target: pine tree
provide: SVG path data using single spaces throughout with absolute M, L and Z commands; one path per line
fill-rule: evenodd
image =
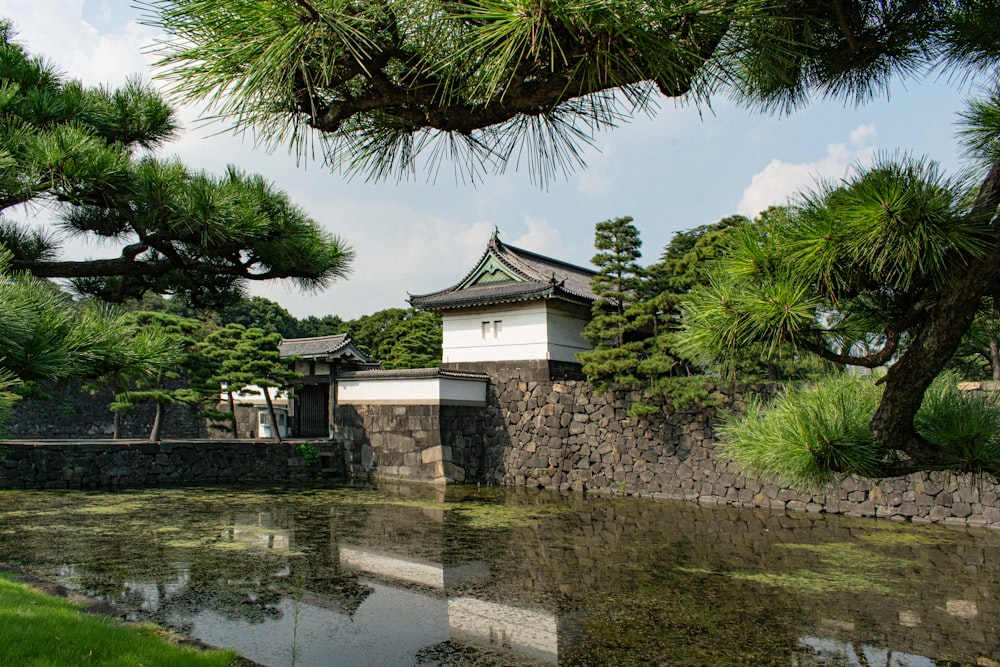
M 622 217 L 597 223 L 595 227 L 595 247 L 599 252 L 590 260 L 599 269 L 592 282 L 592 287 L 598 298 L 592 306 L 592 317 L 582 335 L 593 345 L 593 349 L 577 354 L 588 379 L 600 392 L 611 387 L 633 388 L 639 381 L 635 374 L 643 350 L 642 329 L 649 321 L 641 308 L 636 308 L 645 270 L 636 262 L 641 256 L 641 239 L 631 217 Z
M 218 397 L 219 388 L 223 388 L 228 406 L 228 412 L 221 412 L 211 406 L 202 415 L 212 423 L 228 423 L 234 440 L 238 437 L 234 395 L 240 390 L 239 382 L 241 377 L 239 364 L 232 362 L 236 357 L 238 345 L 246 329 L 243 325 L 231 323 L 208 334 L 198 347 L 203 360 L 200 385 L 205 387 L 206 394 Z
M 279 344 L 282 339 L 281 335 L 276 333 L 267 333 L 257 327 L 243 330 L 231 357 L 222 362 L 222 374 L 231 379 L 232 385 L 227 388 L 229 392 L 243 390 L 255 385 L 263 394 L 271 421 L 273 437 L 279 442 L 283 441 L 279 430 L 270 389 L 274 389 L 280 392 L 291 388 L 302 376 L 292 370 L 289 360 L 280 358 Z
M 196 320 L 160 312 L 139 311 L 126 314 L 123 318 L 148 335 L 156 336 L 164 349 L 158 361 L 156 372 L 148 377 L 138 379 L 133 387 L 124 388 L 116 392 L 111 408 L 116 413 L 127 412 L 142 404 L 153 403 L 155 407 L 154 419 L 149 436 L 150 441 L 160 440 L 164 422 L 165 406 L 176 404 L 199 405 L 204 398 L 203 394 L 191 388 L 191 375 L 200 361 L 200 355 L 196 352 L 197 340 L 195 334 L 201 327 L 201 323 Z M 180 386 L 169 386 L 176 383 Z

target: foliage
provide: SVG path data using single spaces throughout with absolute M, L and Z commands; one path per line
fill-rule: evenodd
M 3 435 L 2 426 L 7 419 L 13 406 L 21 397 L 15 392 L 20 384 L 13 374 L 6 370 L 0 370 L 0 435 Z M 5 457 L 6 451 L 0 447 L 0 462 Z
M 287 339 L 300 336 L 298 322 L 285 308 L 270 300 L 256 295 L 228 306 L 220 312 L 220 323 L 224 325 L 231 323 L 239 324 L 247 328 L 259 328 L 269 333 L 278 333 Z
M 940 3 L 859 1 L 822 3 L 693 0 L 689 2 L 590 0 L 543 0 L 531 3 L 489 0 L 407 2 L 338 0 L 264 5 L 253 0 L 149 0 L 147 21 L 171 35 L 160 47 L 162 75 L 184 100 L 210 100 L 238 132 L 250 129 L 272 144 L 291 143 L 304 156 L 313 146 L 308 128 L 319 130 L 328 163 L 377 178 L 410 174 L 419 166 L 435 171 L 450 156 L 463 176 L 474 180 L 490 167 L 500 171 L 512 161 L 524 164 L 541 183 L 582 163 L 581 149 L 596 133 L 637 115 L 656 113 L 662 96 L 705 102 L 718 93 L 765 110 L 791 111 L 820 96 L 858 103 L 885 92 L 893 76 L 917 77 L 930 72 L 993 68 L 999 51 L 994 2 L 975 0 Z
M 59 382 L 70 379 L 87 379 L 91 389 L 109 388 L 120 392 L 136 381 L 153 377 L 176 361 L 173 345 L 155 328 L 144 326 L 128 315 L 112 311 L 98 304 L 74 302 L 53 284 L 27 275 L 6 272 L 7 252 L 0 249 L 0 420 L 19 395 L 36 394 L 35 383 L 41 381 Z
M 991 379 L 1000 382 L 1000 314 L 995 297 L 985 297 L 980 307 L 954 356 L 948 364 L 949 368 L 958 371 L 964 379 L 973 380 Z
M 837 475 L 855 474 L 867 477 L 881 477 L 905 464 L 897 450 L 876 442 L 869 425 L 881 399 L 882 390 L 873 377 L 845 374 L 825 376 L 815 383 L 790 385 L 768 405 L 757 399 L 750 400 L 745 416 L 733 417 L 719 430 L 723 451 L 743 469 L 758 475 L 774 477 L 784 483 L 803 488 L 817 488 L 834 480 Z M 994 472 L 1000 468 L 1000 406 L 985 392 L 963 392 L 956 388 L 956 375 L 946 373 L 939 377 L 927 392 L 915 420 L 916 427 L 923 437 L 947 457 L 941 468 L 974 473 Z
M 929 441 L 944 451 L 950 459 L 946 464 L 949 469 L 972 473 L 996 473 L 1000 468 L 1000 409 L 994 396 L 988 392 L 965 392 L 957 389 L 957 375 L 946 373 L 938 378 L 928 390 L 914 421 L 916 429 Z
M 319 453 L 315 444 L 311 443 L 300 443 L 298 446 L 298 450 L 304 461 L 305 465 L 312 466 L 319 462 Z
M 1000 194 L 988 178 L 975 200 L 967 196 L 968 184 L 944 176 L 933 162 L 904 155 L 882 155 L 871 168 L 859 168 L 839 183 L 824 183 L 802 197 L 781 216 L 774 216 L 763 224 L 741 226 L 731 238 L 724 258 L 716 264 L 708 285 L 692 290 L 684 315 L 683 351 L 701 362 L 724 359 L 749 346 L 760 345 L 772 357 L 790 346 L 799 353 L 810 353 L 836 364 L 874 368 L 893 363 L 885 379 L 885 392 L 869 423 L 874 439 L 885 452 L 877 474 L 887 476 L 923 469 L 954 468 L 961 455 L 930 443 L 914 424 L 923 393 L 952 357 L 985 297 L 994 289 L 995 242 L 990 242 L 996 203 L 984 204 Z
M 646 312 L 636 307 L 645 271 L 636 261 L 641 257 L 641 239 L 631 217 L 622 217 L 597 223 L 595 227 L 595 248 L 599 251 L 591 260 L 598 270 L 592 281 L 592 288 L 597 297 L 592 306 L 592 316 L 583 332 L 583 337 L 593 345 L 593 349 L 578 354 L 585 374 L 598 391 L 603 391 L 612 386 L 629 387 L 642 382 L 635 375 L 645 344 L 641 332 L 649 323 Z
M 651 279 L 650 291 L 661 293 L 665 292 L 680 295 L 687 293 L 695 286 L 706 283 L 712 262 L 719 258 L 732 229 L 750 223 L 750 219 L 740 215 L 733 215 L 721 219 L 715 223 L 696 227 L 690 230 L 675 232 L 662 254 L 659 262 L 649 267 L 648 271 Z M 670 307 L 676 307 L 676 303 L 671 303 Z
M 847 374 L 826 376 L 816 383 L 790 385 L 767 406 L 756 397 L 750 397 L 745 416 L 732 419 L 718 431 L 726 455 L 734 460 L 742 469 L 756 475 L 777 477 L 781 482 L 803 487 L 818 487 L 833 480 L 836 473 L 877 476 L 882 452 L 874 443 L 868 424 L 877 407 L 881 392 L 871 379 Z
M 242 380 L 240 364 L 236 361 L 237 347 L 246 329 L 243 325 L 231 323 L 208 334 L 198 345 L 198 351 L 201 356 L 200 384 L 208 395 L 216 394 L 221 386 L 224 390 L 229 411 L 221 412 L 211 405 L 200 415 L 213 423 L 225 423 L 229 425 L 232 437 L 238 439 L 234 394 L 241 388 L 239 384 Z
M 14 40 L 8 24 L 0 24 L 0 233 L 0 245 L 12 252 L 12 267 L 41 277 L 70 279 L 78 292 L 116 301 L 139 297 L 148 291 L 180 295 L 202 304 L 218 304 L 240 295 L 250 281 L 287 278 L 306 288 L 322 287 L 347 274 L 352 253 L 348 245 L 326 231 L 269 182 L 231 167 L 221 178 L 193 171 L 176 161 L 155 159 L 150 152 L 175 135 L 174 113 L 152 88 L 133 80 L 120 89 L 87 88 L 74 81 L 63 81 L 53 66 L 27 53 Z M 119 257 L 81 261 L 58 261 L 58 245 L 51 231 L 32 231 L 1 216 L 10 207 L 27 206 L 52 208 L 59 217 L 58 230 L 67 236 L 119 243 L 121 250 Z
M 192 388 L 191 380 L 198 372 L 204 362 L 196 348 L 198 342 L 196 335 L 202 326 L 198 321 L 164 313 L 139 311 L 127 314 L 124 319 L 135 324 L 143 336 L 151 343 L 150 350 L 146 357 L 155 367 L 155 372 L 136 378 L 132 386 L 118 387 L 111 408 L 114 412 L 127 412 L 142 404 L 153 403 L 156 409 L 153 425 L 149 437 L 150 441 L 159 441 L 162 430 L 165 406 L 180 403 L 195 407 L 209 399 L 205 393 Z
M 677 336 L 680 320 L 680 309 L 692 288 L 708 282 L 714 262 L 721 258 L 729 238 L 737 228 L 751 221 L 741 216 L 731 216 L 712 224 L 675 234 L 658 262 L 644 269 L 637 264 L 641 242 L 629 217 L 598 224 L 598 242 L 612 252 L 598 254 L 593 260 L 600 270 L 594 289 L 605 298 L 594 304 L 594 316 L 583 335 L 595 345 L 594 349 L 578 355 L 589 381 L 599 390 L 610 388 L 641 391 L 643 398 L 632 403 L 629 413 L 635 418 L 647 417 L 659 411 L 648 400 L 664 400 L 677 409 L 694 403 L 709 405 L 718 402 L 709 385 L 720 370 L 716 365 L 706 363 L 698 368 L 678 350 Z M 738 360 L 722 373 L 725 378 L 747 381 L 809 376 L 815 373 L 817 364 L 803 363 L 799 358 L 790 356 L 778 362 L 764 359 L 759 346 L 746 346 L 739 351 Z M 617 295 L 621 286 L 629 291 L 624 295 Z M 609 234 L 620 234 L 620 240 L 608 238 Z M 777 216 L 781 212 L 773 210 L 766 215 Z
M 384 368 L 394 369 L 436 367 L 441 363 L 442 328 L 440 316 L 426 312 L 419 312 L 412 308 L 407 309 L 391 308 L 342 323 L 341 332 L 349 333 L 357 347 L 373 359 L 381 362 Z
M 222 360 L 220 374 L 227 378 L 227 392 L 231 392 L 255 387 L 262 393 L 267 405 L 273 436 L 280 443 L 281 435 L 279 431 L 270 389 L 280 391 L 289 389 L 301 376 L 290 368 L 289 361 L 281 358 L 278 346 L 282 338 L 279 333 L 268 333 L 258 328 L 243 329 L 230 355 Z
M 344 322 L 338 315 L 325 315 L 321 317 L 311 315 L 298 320 L 296 330 L 296 337 L 318 337 L 338 334 L 342 332 Z

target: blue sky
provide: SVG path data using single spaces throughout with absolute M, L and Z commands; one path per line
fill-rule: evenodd
M 405 307 L 407 293 L 425 293 L 449 286 L 461 278 L 479 257 L 495 225 L 506 242 L 586 266 L 591 256 L 595 222 L 629 214 L 642 234 L 645 262 L 654 262 L 675 232 L 710 223 L 737 212 L 752 216 L 773 202 L 778 204 L 819 177 L 839 178 L 854 161 L 867 162 L 876 152 L 902 150 L 936 159 L 950 172 L 963 166 L 954 140 L 956 116 L 973 84 L 961 86 L 940 78 L 894 83 L 889 98 L 856 109 L 837 102 L 815 103 L 787 117 L 757 114 L 718 99 L 711 110 L 680 107 L 663 98 L 659 113 L 597 136 L 594 148 L 586 151 L 587 167 L 540 190 L 523 171 L 491 176 L 476 186 L 457 184 L 446 168 L 431 182 L 421 173 L 412 182 L 372 184 L 328 171 L 318 162 L 300 164 L 283 150 L 269 152 L 198 121 L 198 108 L 181 109 L 184 135 L 159 153 L 178 156 L 189 166 L 217 173 L 230 163 L 268 177 L 319 222 L 349 242 L 357 253 L 352 276 L 320 293 L 305 294 L 285 283 L 254 287 L 254 292 L 279 302 L 297 316 L 336 314 L 348 319 L 388 307 Z M 22 43 L 59 66 L 64 73 L 92 85 L 121 83 L 129 74 L 150 77 L 148 47 L 157 36 L 151 28 L 136 23 L 141 13 L 126 0 L 0 0 L 0 14 L 13 20 Z M 78 258 L 113 255 L 115 250 L 71 242 L 66 255 Z M 32 209 L 18 214 L 48 225 L 49 211 Z

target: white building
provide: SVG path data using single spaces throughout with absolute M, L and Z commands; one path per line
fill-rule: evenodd
M 491 362 L 549 361 L 576 364 L 576 353 L 591 348 L 581 334 L 591 316 L 591 305 L 597 297 L 591 287 L 594 271 L 501 243 L 495 231 L 477 265 L 456 285 L 434 293 L 409 296 L 411 305 L 420 309 L 439 313 L 443 320 L 442 367 L 452 367 Z

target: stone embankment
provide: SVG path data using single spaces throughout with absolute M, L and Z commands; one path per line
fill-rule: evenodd
M 578 380 L 546 381 L 526 376 L 511 368 L 494 370 L 488 406 L 478 419 L 467 416 L 457 430 L 469 437 L 477 433 L 483 438 L 483 455 L 475 475 L 478 481 L 524 486 L 628 494 L 693 501 L 706 504 L 798 510 L 913 521 L 1000 528 L 1000 485 L 989 481 L 944 473 L 921 473 L 902 478 L 874 481 L 851 477 L 813 493 L 804 493 L 740 474 L 735 465 L 721 458 L 713 429 L 725 410 L 743 410 L 749 394 L 773 394 L 775 387 L 741 385 L 716 388 L 720 398 L 718 406 L 678 409 L 663 405 L 655 419 L 634 419 L 627 414 L 631 397 L 620 394 L 596 394 L 588 383 Z
M 78 442 L 52 442 L 8 441 L 0 444 L 0 488 L 40 489 L 130 487 L 227 483 L 234 482 L 299 480 L 343 476 L 342 455 L 333 456 L 332 445 L 326 441 L 310 443 L 316 449 L 317 461 L 311 465 L 304 458 L 299 442 L 283 442 L 217 440 L 145 442 L 113 440 Z

